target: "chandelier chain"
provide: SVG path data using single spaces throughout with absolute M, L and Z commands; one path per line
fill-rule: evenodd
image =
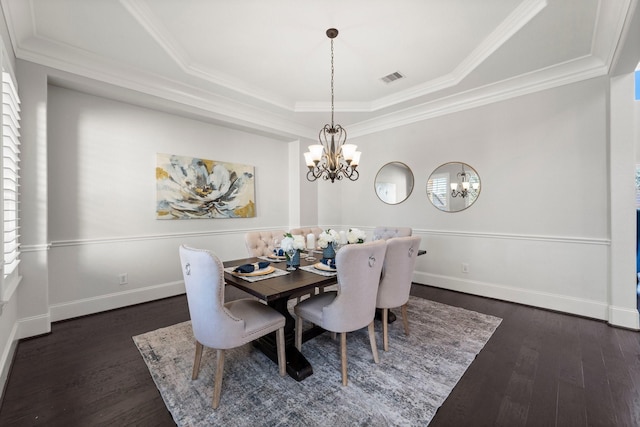
M 333 129 L 334 125 L 334 41 L 335 40 L 331 39 L 331 126 Z

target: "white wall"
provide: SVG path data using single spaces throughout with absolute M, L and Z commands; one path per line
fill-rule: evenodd
M 608 79 L 600 78 L 489 105 L 350 140 L 364 152 L 358 181 L 307 183 L 304 168 L 293 164 L 306 141 L 287 143 L 51 85 L 47 86 L 47 194 L 46 215 L 48 251 L 47 281 L 24 289 L 40 289 L 49 311 L 41 314 L 53 321 L 183 292 L 175 250 L 182 241 L 214 250 L 226 259 L 245 255 L 242 236 L 247 230 L 305 225 L 356 226 L 369 230 L 378 225 L 409 225 L 420 235 L 429 254 L 419 259 L 415 280 L 422 283 L 605 319 L 610 316 L 608 194 Z M 159 151 L 256 165 L 257 219 L 165 221 L 155 219 L 154 155 Z M 463 161 L 476 168 L 482 180 L 482 194 L 472 208 L 458 213 L 444 213 L 431 206 L 426 195 L 426 181 L 433 168 L 450 161 Z M 375 195 L 373 180 L 379 168 L 390 161 L 402 161 L 412 168 L 417 183 L 410 199 L 398 205 L 383 204 Z M 129 285 L 119 286 L 117 280 L 120 273 L 128 273 Z M 631 310 L 633 305 L 618 300 L 615 306 Z M 469 264 L 469 273 L 461 273 L 461 262 Z M 25 70 L 39 67 L 25 62 Z M 317 218 L 309 211 L 317 204 Z
M 334 217 L 332 209 L 322 212 L 319 221 L 366 228 L 381 225 L 411 226 L 423 239 L 422 247 L 429 253 L 418 260 L 415 279 L 421 283 L 609 320 L 609 255 L 608 82 L 608 78 L 598 78 L 457 113 L 351 140 L 362 151 L 361 178 L 357 182 L 340 184 L 340 218 Z M 429 175 L 437 166 L 450 161 L 462 161 L 474 167 L 482 179 L 482 193 L 472 208 L 456 213 L 441 212 L 431 205 L 426 195 L 426 183 Z M 373 189 L 373 180 L 378 169 L 390 160 L 404 162 L 412 168 L 416 181 L 415 190 L 406 202 L 397 205 L 387 205 L 378 200 Z M 634 301 L 616 302 L 624 310 L 636 310 Z M 469 273 L 461 273 L 461 263 L 469 263 Z M 329 198 L 328 191 L 321 196 Z
M 49 200 L 48 217 L 50 249 L 49 290 L 52 321 L 168 295 L 183 292 L 177 252 L 177 246 L 183 242 L 211 249 L 224 259 L 245 256 L 243 233 L 250 229 L 288 227 L 288 177 L 282 174 L 288 170 L 287 143 L 131 105 L 54 86 L 48 86 L 48 184 Z M 257 218 L 247 219 L 155 220 L 155 168 L 157 152 L 205 158 L 254 165 Z M 117 283 L 120 273 L 128 273 L 129 284 L 122 286 Z

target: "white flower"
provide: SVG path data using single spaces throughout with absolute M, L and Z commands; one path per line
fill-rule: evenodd
M 366 233 L 363 231 L 356 228 L 353 228 L 348 231 L 347 235 L 347 239 L 348 243 L 352 244 L 355 243 L 364 243 L 364 242 L 366 238 Z
M 291 234 L 285 234 L 285 236 L 281 242 L 281 248 L 286 252 L 291 248 L 298 250 L 306 249 L 306 242 L 304 236 L 300 235 L 296 235 L 292 236 Z
M 339 240 L 339 233 L 336 231 L 332 229 L 327 229 L 329 230 L 324 231 L 319 235 L 318 242 L 318 246 L 321 248 L 327 248 L 327 246 L 331 243 Z

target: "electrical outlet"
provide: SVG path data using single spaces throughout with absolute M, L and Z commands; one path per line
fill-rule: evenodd
M 461 268 L 462 273 L 468 273 L 469 271 L 469 264 L 467 263 L 462 263 Z
M 119 285 L 124 285 L 128 283 L 128 275 L 127 273 L 123 273 L 118 276 L 119 281 Z

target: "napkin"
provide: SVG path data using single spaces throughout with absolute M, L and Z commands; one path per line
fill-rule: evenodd
M 275 256 L 279 256 L 280 257 L 285 256 L 284 250 L 282 249 L 274 249 L 273 252 Z
M 237 267 L 233 270 L 234 272 L 243 273 L 250 273 L 256 270 L 262 269 L 267 267 L 271 263 L 267 261 L 263 261 L 261 262 L 250 264 L 244 264 Z
M 336 263 L 334 258 L 323 258 L 322 257 L 321 262 L 331 268 L 335 269 L 337 268 Z

